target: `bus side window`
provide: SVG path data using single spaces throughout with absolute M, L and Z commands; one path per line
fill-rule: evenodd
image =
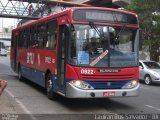
M 57 21 L 55 20 L 53 20 L 47 23 L 47 38 L 45 42 L 44 43 L 44 44 L 46 48 L 54 50 L 56 46 L 57 31 Z
M 43 48 L 44 45 L 43 44 L 45 40 L 46 36 L 46 25 L 44 23 L 40 25 L 37 27 L 37 40 L 36 47 Z
M 19 37 L 18 43 L 18 47 L 22 47 L 22 35 L 23 31 L 19 31 L 19 34 L 18 39 Z M 14 47 L 14 41 L 15 43 L 14 36 L 13 34 L 13 43 L 12 43 Z
M 27 42 L 23 40 L 24 38 L 25 31 L 23 29 L 21 32 L 21 47 L 24 47 L 26 43 L 24 42 Z
M 12 31 L 11 42 L 11 47 L 14 47 L 14 37 L 15 33 L 13 32 Z M 1 42 L 0 41 L 0 43 L 1 43 Z M 1 45 L 0 44 L 0 46 L 1 46 Z
M 22 47 L 27 48 L 28 46 L 29 41 L 30 37 L 29 29 L 27 28 L 23 30 L 22 33 L 21 37 Z
M 30 38 L 29 47 L 31 48 L 36 47 L 35 44 L 36 46 L 37 40 L 37 35 L 36 26 L 32 26 L 30 29 Z

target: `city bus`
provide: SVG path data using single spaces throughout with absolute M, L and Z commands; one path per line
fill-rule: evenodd
M 58 94 L 68 98 L 96 98 L 121 97 L 138 96 L 139 84 L 138 80 L 139 74 L 138 62 L 139 52 L 139 38 L 140 34 L 138 18 L 136 14 L 128 11 L 109 8 L 95 7 L 73 7 L 57 13 L 50 15 L 14 29 L 12 32 L 11 49 L 11 66 L 14 71 L 17 72 L 20 81 L 29 80 L 46 89 L 46 93 L 49 99 L 54 99 Z

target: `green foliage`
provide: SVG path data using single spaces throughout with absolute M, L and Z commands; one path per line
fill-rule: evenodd
M 126 7 L 127 10 L 136 12 L 138 14 L 139 18 L 139 20 L 140 26 L 143 31 L 143 35 L 144 47 L 149 46 L 151 55 L 151 59 L 158 61 L 158 56 L 160 56 L 160 49 L 159 51 L 160 45 L 160 6 L 160 0 L 131 0 L 132 3 Z

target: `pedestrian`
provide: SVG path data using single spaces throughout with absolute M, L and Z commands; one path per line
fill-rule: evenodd
M 33 7 L 32 4 L 30 4 L 28 10 L 29 14 L 27 15 L 31 16 L 33 11 Z
M 7 85 L 7 81 L 5 80 L 0 80 L 0 97 L 2 93 Z
M 52 6 L 48 5 L 48 14 L 49 16 L 52 12 L 51 7 Z
M 40 9 L 41 17 L 43 17 L 44 13 L 44 6 L 41 6 Z

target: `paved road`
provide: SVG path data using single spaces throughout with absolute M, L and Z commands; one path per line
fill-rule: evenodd
M 44 119 L 50 115 L 47 114 L 54 115 L 55 119 L 64 119 L 64 120 L 68 118 L 68 120 L 73 119 L 79 119 L 83 120 L 84 119 L 88 116 L 94 119 L 98 119 L 99 116 L 94 115 L 103 114 L 156 114 L 160 114 L 160 85 L 155 85 L 149 86 L 142 84 L 140 89 L 139 96 L 137 97 L 118 98 L 102 99 L 68 99 L 61 97 L 59 97 L 59 99 L 55 101 L 49 100 L 46 96 L 44 90 L 30 82 L 21 82 L 17 79 L 17 75 L 11 70 L 9 62 L 9 57 L 0 57 L 0 79 L 5 79 L 8 81 L 8 85 L 4 93 L 0 98 L 0 105 L 4 107 L 0 107 L 0 114 L 2 113 L 33 114 L 38 114 L 38 119 L 42 118 L 43 119 Z M 83 117 L 82 114 L 86 114 Z M 159 118 L 157 119 L 160 119 L 160 115 Z M 77 116 L 80 115 L 79 117 Z

